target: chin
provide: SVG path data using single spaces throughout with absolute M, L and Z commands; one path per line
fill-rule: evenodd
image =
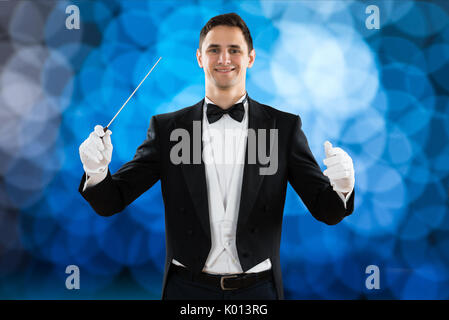
M 232 87 L 238 84 L 238 80 L 236 79 L 234 79 L 226 81 L 214 79 L 214 81 L 213 81 L 216 86 L 223 89 Z
M 228 89 L 233 87 L 236 85 L 233 83 L 216 83 L 218 82 L 215 83 L 216 87 L 217 87 L 221 89 Z

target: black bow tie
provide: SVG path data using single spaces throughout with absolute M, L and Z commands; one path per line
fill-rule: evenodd
M 223 115 L 227 113 L 228 114 L 235 120 L 239 122 L 241 122 L 243 118 L 245 113 L 244 106 L 245 98 L 242 102 L 235 104 L 231 107 L 227 109 L 223 109 L 216 105 L 209 103 L 207 105 L 207 109 L 206 113 L 208 118 L 209 123 L 213 123 L 219 120 Z

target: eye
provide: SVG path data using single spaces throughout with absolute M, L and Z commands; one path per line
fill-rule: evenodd
M 210 50 L 209 48 L 209 52 L 216 53 L 218 52 L 218 49 L 214 48 L 211 48 Z
M 241 51 L 237 49 L 231 49 L 231 51 L 230 49 L 231 53 L 238 53 Z

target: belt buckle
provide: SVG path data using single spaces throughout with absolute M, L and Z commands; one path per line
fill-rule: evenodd
M 221 289 L 224 290 L 234 290 L 239 288 L 228 288 L 224 286 L 224 280 L 227 279 L 231 278 L 235 278 L 238 276 L 236 275 L 224 275 L 226 276 L 221 276 L 220 283 Z

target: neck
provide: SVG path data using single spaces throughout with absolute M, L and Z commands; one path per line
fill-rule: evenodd
M 223 109 L 227 109 L 234 105 L 246 92 L 245 87 L 237 88 L 231 88 L 223 89 L 214 87 L 210 88 L 206 85 L 206 97 L 212 101 L 216 105 Z

